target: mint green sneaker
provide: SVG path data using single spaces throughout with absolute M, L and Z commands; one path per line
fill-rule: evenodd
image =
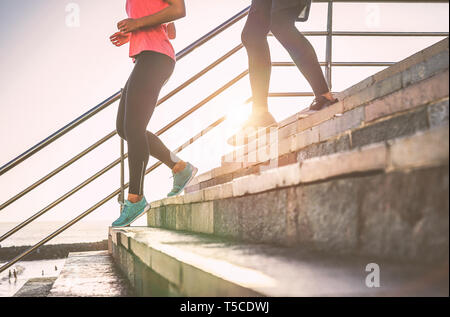
M 181 193 L 184 189 L 192 180 L 195 176 L 198 171 L 198 169 L 193 166 L 188 162 L 184 170 L 180 172 L 175 174 L 173 172 L 173 178 L 174 180 L 173 185 L 173 189 L 169 192 L 167 196 L 170 197 L 175 196 Z
M 127 200 L 122 204 L 123 206 L 121 214 L 119 218 L 112 223 L 112 227 L 124 227 L 129 225 L 140 217 L 145 214 L 148 210 L 150 206 L 146 200 L 144 196 L 140 201 L 136 203 L 132 203 Z

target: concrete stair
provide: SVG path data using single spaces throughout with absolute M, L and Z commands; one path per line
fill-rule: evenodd
M 42 277 L 40 278 L 33 278 L 28 280 L 12 297 L 47 297 L 54 283 L 57 278 L 55 277 Z
M 247 146 L 242 147 L 222 157 L 222 166 L 197 176 L 185 191 L 187 193 L 224 183 L 246 175 L 255 174 L 265 170 L 303 161 L 310 158 L 358 148 L 370 144 L 409 135 L 448 123 L 448 101 L 449 67 L 448 38 L 447 38 L 364 80 L 339 94 L 339 102 L 324 110 L 307 115 L 307 111 L 300 112 L 282 121 L 277 129 L 255 133 Z
M 361 148 L 306 160 L 299 164 L 293 164 L 251 175 L 185 195 L 153 202 L 148 213 L 148 226 L 167 229 L 207 234 L 248 242 L 300 247 L 337 254 L 353 254 L 402 261 L 430 262 L 444 260 L 448 255 L 441 251 L 448 248 L 448 124 L 444 126 L 411 136 L 373 144 Z
M 147 217 L 148 227 L 109 229 L 110 253 L 140 296 L 254 296 L 319 296 L 448 295 L 449 204 L 448 191 L 449 130 L 448 109 L 449 54 L 447 38 L 340 93 L 340 101 L 331 107 L 307 116 L 301 112 L 283 121 L 277 130 L 256 134 L 249 144 L 223 157 L 221 166 L 196 177 L 184 195 L 152 202 Z M 383 276 L 381 288 L 367 288 L 365 266 L 373 262 L 378 264 Z
M 133 296 L 134 292 L 130 287 L 129 283 L 116 269 L 113 261 L 108 251 L 92 251 L 88 252 L 70 252 L 63 269 L 48 293 L 46 297 L 120 297 Z
M 366 267 L 372 263 L 371 259 L 348 257 L 332 257 L 297 249 L 269 246 L 271 245 L 238 243 L 208 235 L 202 235 L 163 229 L 142 227 L 121 229 L 110 229 L 112 253 L 120 268 L 128 274 L 128 278 L 139 296 L 185 296 L 189 297 L 204 296 L 212 297 L 269 296 L 448 296 L 448 264 L 416 265 L 400 265 L 385 261 L 377 261 L 381 273 L 380 287 L 367 287 L 366 280 L 370 272 Z

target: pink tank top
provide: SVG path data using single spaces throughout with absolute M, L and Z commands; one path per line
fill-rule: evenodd
M 166 55 L 175 60 L 175 53 L 168 37 L 167 26 L 164 24 L 132 32 L 130 40 L 130 47 L 129 56 L 133 57 L 144 51 L 155 51 Z M 127 0 L 126 5 L 126 10 L 129 18 L 133 18 L 134 19 L 154 14 L 160 11 L 168 6 L 168 3 L 162 0 Z

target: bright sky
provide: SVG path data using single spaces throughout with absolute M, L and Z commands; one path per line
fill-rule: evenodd
M 116 48 L 109 41 L 108 37 L 116 31 L 115 24 L 125 17 L 125 0 L 0 0 L 0 33 L 3 45 L 0 54 L 0 166 L 4 164 L 111 95 L 120 89 L 127 79 L 133 65 L 127 56 L 128 47 Z M 448 31 L 448 4 L 338 4 L 334 4 L 334 30 L 339 31 Z M 114 129 L 117 103 L 0 178 L 0 203 L 2 203 Z M 117 158 L 119 154 L 119 138 L 115 137 L 111 140 L 51 180 L 0 212 L 0 222 L 15 222 L 24 220 Z M 334 38 L 333 61 L 398 61 L 440 40 L 438 37 L 404 38 L 375 37 L 363 38 Z M 241 51 L 204 78 L 157 109 L 149 125 L 151 131 L 156 131 L 245 69 L 247 61 L 245 51 Z M 177 52 L 249 4 L 250 0 L 187 0 L 187 17 L 177 23 L 178 37 L 173 43 Z M 237 109 L 249 109 L 241 106 L 242 102 L 250 96 L 248 78 L 244 78 L 238 85 L 209 104 L 178 126 L 163 135 L 163 140 L 173 149 L 223 115 Z M 243 21 L 178 63 L 174 75 L 164 89 L 163 95 L 239 43 Z M 41 218 L 46 221 L 71 219 L 119 187 L 119 169 L 115 168 Z M 200 168 L 200 173 L 220 165 L 220 156 L 232 150 L 224 142 L 238 123 L 230 120 L 224 127 L 212 132 L 195 145 L 179 154 L 183 159 L 191 161 Z M 294 91 L 311 91 L 305 80 L 295 68 L 274 69 L 271 85 L 271 92 Z M 382 69 L 373 67 L 357 68 L 345 67 L 333 70 L 333 91 L 340 91 Z M 146 177 L 145 188 L 147 199 L 151 201 L 164 197 L 171 185 L 169 168 L 162 167 Z M 280 120 L 308 106 L 312 98 L 271 99 L 270 107 L 276 119 Z M 309 22 L 298 25 L 300 29 L 319 31 L 326 29 L 326 3 L 313 4 Z M 117 202 L 113 199 L 85 220 L 110 223 L 120 214 Z M 70 2 L 79 6 L 79 26 L 71 27 L 66 22 Z M 270 39 L 273 61 L 289 61 L 289 57 L 274 39 Z M 324 37 L 310 38 L 322 62 L 325 55 Z M 242 114 L 237 121 L 245 119 Z

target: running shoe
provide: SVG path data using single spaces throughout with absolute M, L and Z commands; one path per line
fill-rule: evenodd
M 177 173 L 173 173 L 173 187 L 171 191 L 172 192 L 169 192 L 167 196 L 170 197 L 175 196 L 181 193 L 184 189 L 192 180 L 195 176 L 198 171 L 199 170 L 188 162 L 185 168 L 181 171 Z
M 129 225 L 136 220 L 141 216 L 145 214 L 148 210 L 150 206 L 146 200 L 144 196 L 139 202 L 133 203 L 127 200 L 122 204 L 123 208 L 120 217 L 112 223 L 112 227 L 124 227 Z
M 320 96 L 315 98 L 309 108 L 310 110 L 317 111 L 325 108 L 330 106 L 335 103 L 338 102 L 338 99 L 334 98 L 333 100 L 330 100 L 323 96 Z

